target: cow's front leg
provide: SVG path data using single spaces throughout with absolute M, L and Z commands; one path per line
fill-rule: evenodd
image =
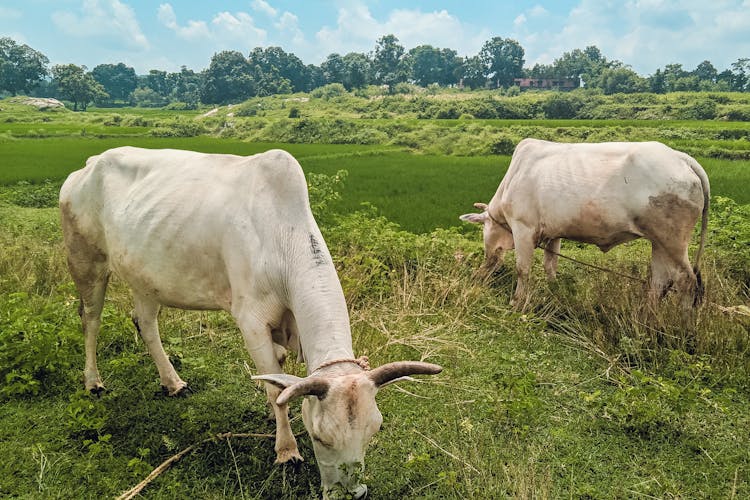
M 528 285 L 533 258 L 533 254 L 536 243 L 534 232 L 527 228 L 514 228 L 513 235 L 516 257 L 516 262 L 517 284 L 515 293 L 511 303 L 513 307 L 519 310 L 523 310 L 528 300 Z
M 556 279 L 556 274 L 558 262 L 558 257 L 561 245 L 561 238 L 557 238 L 549 241 L 545 247 L 544 258 L 544 267 L 548 280 L 552 281 Z
M 242 332 L 246 347 L 255 364 L 259 374 L 270 374 L 283 373 L 279 360 L 279 352 L 272 340 L 271 329 L 268 324 L 260 320 L 250 313 L 242 311 L 234 315 Z M 274 414 L 276 425 L 276 439 L 275 450 L 277 455 L 276 463 L 284 463 L 290 461 L 302 461 L 303 459 L 298 450 L 297 444 L 291 429 L 288 413 L 288 404 L 278 405 L 276 401 L 282 389 L 266 382 L 265 387 L 268 400 Z
M 146 345 L 149 353 L 157 367 L 159 373 L 161 386 L 166 390 L 169 396 L 181 395 L 187 388 L 187 383 L 180 378 L 164 350 L 161 341 L 158 328 L 158 314 L 160 306 L 156 301 L 134 293 L 134 303 L 135 309 L 132 319 L 139 334 Z

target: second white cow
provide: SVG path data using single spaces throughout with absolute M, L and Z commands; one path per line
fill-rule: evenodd
M 172 396 L 187 388 L 169 360 L 160 341 L 156 316 L 161 306 L 229 311 L 236 320 L 265 387 L 275 416 L 277 461 L 302 460 L 289 422 L 287 404 L 294 397 L 305 397 L 302 418 L 313 443 L 325 496 L 337 483 L 357 499 L 368 491 L 357 479 L 364 460 L 365 448 L 383 420 L 374 399 L 379 388 L 408 375 L 438 373 L 440 366 L 419 362 L 393 362 L 372 370 L 354 357 L 348 312 L 332 259 L 310 209 L 305 178 L 297 161 L 285 151 L 275 150 L 249 157 L 170 150 L 147 150 L 123 146 L 90 158 L 84 168 L 70 174 L 59 193 L 63 230 L 69 268 L 82 300 L 80 310 L 85 338 L 85 387 L 95 393 L 104 389 L 96 364 L 96 342 L 109 275 L 114 272 L 132 288 L 135 310 L 133 320 L 158 369 L 161 383 Z M 287 347 L 296 350 L 307 366 L 308 376 L 301 378 L 281 373 Z
M 461 220 L 482 224 L 487 269 L 495 266 L 507 250 L 515 248 L 518 282 L 512 303 L 522 307 L 527 297 L 527 285 L 534 249 L 538 246 L 545 247 L 544 266 L 549 279 L 555 278 L 561 238 L 597 245 L 604 252 L 619 244 L 641 237 L 648 239 L 652 245 L 649 299 L 654 304 L 672 287 L 683 293 L 684 307 L 701 303 L 703 290 L 699 269 L 699 262 L 705 243 L 710 193 L 709 180 L 704 170 L 692 157 L 656 142 L 634 143 L 625 142 L 568 144 L 524 138 L 517 146 L 508 169 L 489 205 L 475 203 L 483 212 L 461 215 Z M 692 268 L 688 256 L 688 247 L 695 224 L 701 218 L 700 242 Z

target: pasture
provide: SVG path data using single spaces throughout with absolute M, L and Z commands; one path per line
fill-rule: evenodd
M 0 465 L 0 496 L 32 498 L 115 497 L 144 479 L 161 462 L 194 445 L 193 449 L 149 484 L 141 494 L 148 498 L 317 498 L 320 479 L 296 403 L 291 413 L 304 464 L 273 466 L 273 423 L 268 421 L 264 391 L 248 378 L 255 372 L 235 324 L 223 313 L 163 310 L 160 317 L 163 342 L 172 362 L 194 391 L 187 398 L 168 398 L 160 394 L 157 371 L 129 320 L 132 299 L 116 278 L 110 288 L 99 343 L 100 369 L 109 390 L 99 400 L 82 393 L 83 346 L 75 291 L 65 266 L 54 194 L 61 180 L 91 155 L 122 144 L 244 154 L 282 146 L 297 157 L 307 173 L 325 174 L 311 194 L 321 228 L 333 255 L 349 305 L 356 354 L 369 356 L 373 367 L 397 359 L 425 360 L 443 365 L 442 375 L 386 388 L 377 397 L 385 421 L 367 453 L 365 475 L 372 498 L 741 498 L 750 496 L 750 323 L 741 306 L 748 304 L 750 245 L 750 166 L 746 160 L 698 157 L 711 178 L 713 199 L 708 247 L 703 266 L 709 304 L 699 311 L 695 325 L 684 329 L 670 299 L 656 319 L 644 315 L 641 284 L 560 261 L 559 281 L 547 284 L 537 257 L 531 308 L 523 314 L 509 309 L 512 261 L 489 279 L 479 280 L 474 272 L 483 259 L 480 232 L 456 219 L 474 203 L 490 199 L 509 161 L 508 155 L 446 155 L 397 139 L 367 145 L 252 142 L 234 133 L 219 130 L 184 138 L 147 133 L 165 126 L 152 120 L 193 121 L 198 113 L 144 113 L 143 129 L 124 124 L 140 116 L 138 110 L 118 110 L 122 127 L 108 124 L 111 113 L 61 114 L 43 123 L 35 112 L 19 112 L 0 126 L 0 308 L 0 443 L 5 453 Z M 641 240 L 607 252 L 567 242 L 562 253 L 644 279 L 650 248 Z M 542 136 L 568 135 L 581 127 L 647 132 L 654 123 L 527 122 L 494 124 L 504 135 L 538 127 Z M 742 150 L 742 139 L 698 139 L 688 147 Z M 429 139 L 432 128 L 460 129 L 466 124 L 429 121 L 407 133 Z M 684 129 L 703 131 L 720 127 L 715 122 L 684 122 Z M 290 360 L 286 370 L 299 375 L 304 368 Z M 349 172 L 342 181 L 332 175 L 341 170 Z

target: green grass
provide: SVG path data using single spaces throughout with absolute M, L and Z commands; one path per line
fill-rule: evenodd
M 337 231 L 325 230 L 335 256 L 350 304 L 355 352 L 369 356 L 373 366 L 399 359 L 423 359 L 443 364 L 445 373 L 425 381 L 386 388 L 377 396 L 385 424 L 369 447 L 365 478 L 373 498 L 477 499 L 494 498 L 744 498 L 750 495 L 748 339 L 741 320 L 712 309 L 705 310 L 699 323 L 700 352 L 692 356 L 651 339 L 647 330 L 638 331 L 639 314 L 631 309 L 641 294 L 640 287 L 561 263 L 559 283 L 545 286 L 539 264 L 534 268 L 536 292 L 531 310 L 521 315 L 506 307 L 512 281 L 505 270 L 486 283 L 472 273 L 481 259 L 478 238 L 438 236 L 407 237 L 370 221 L 352 220 Z M 183 449 L 220 432 L 272 433 L 263 391 L 249 380 L 245 362 L 253 369 L 237 329 L 226 314 L 165 309 L 159 317 L 166 352 L 195 391 L 187 398 L 166 398 L 159 392 L 157 371 L 130 323 L 131 298 L 122 283 L 114 279 L 108 296 L 99 343 L 99 366 L 109 390 L 100 400 L 79 393 L 83 354 L 75 292 L 65 269 L 56 209 L 23 209 L 0 204 L 0 340 L 6 352 L 30 353 L 48 336 L 57 347 L 49 356 L 61 364 L 57 371 L 40 371 L 38 393 L 5 397 L 0 408 L 0 442 L 6 458 L 0 462 L 0 496 L 42 498 L 114 497 L 138 483 L 158 464 Z M 292 407 L 293 424 L 305 462 L 296 466 L 274 466 L 273 439 L 242 438 L 204 443 L 152 482 L 142 494 L 147 498 L 316 498 L 319 485 L 318 473 L 296 402 Z M 606 255 L 571 245 L 565 251 L 623 270 L 645 267 L 646 245 L 621 246 Z M 711 252 L 705 270 L 712 301 L 731 301 L 731 285 Z M 361 255 L 391 263 L 389 274 L 376 277 L 379 289 L 358 281 L 375 264 Z M 24 347 L 10 344 L 14 327 L 26 332 Z M 714 335 L 724 347 L 709 347 L 703 341 Z M 408 256 L 422 247 L 419 267 Z M 448 249 L 463 252 L 464 260 L 456 261 Z M 628 339 L 628 346 L 610 343 L 615 338 Z M 671 336 L 679 327 L 665 326 Z
M 108 138 L 64 137 L 33 139 L 0 140 L 0 156 L 2 163 L 0 170 L 0 185 L 14 183 L 22 180 L 37 182 L 45 180 L 62 180 L 71 172 L 83 167 L 87 158 L 111 148 L 127 145 L 149 148 L 165 148 L 186 149 L 211 153 L 222 153 L 244 155 L 249 155 L 275 148 L 284 148 L 301 160 L 309 156 L 344 154 L 352 154 L 378 150 L 384 148 L 377 146 L 329 145 L 301 144 L 252 143 L 228 139 L 217 139 L 205 136 L 182 138 L 160 138 L 145 136 Z

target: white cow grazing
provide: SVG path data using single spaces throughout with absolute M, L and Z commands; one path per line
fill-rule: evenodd
M 657 142 L 633 143 L 626 142 L 567 144 L 525 138 L 516 148 L 507 172 L 489 204 L 475 203 L 484 212 L 461 215 L 461 220 L 482 224 L 487 269 L 500 262 L 506 250 L 515 248 L 518 281 L 513 301 L 515 306 L 523 306 L 526 299 L 528 277 L 535 247 L 544 245 L 544 267 L 549 278 L 554 280 L 561 238 L 597 245 L 604 252 L 619 244 L 642 237 L 652 241 L 652 254 L 649 298 L 653 305 L 673 286 L 683 294 L 683 306 L 700 304 L 703 290 L 699 270 L 699 261 L 704 247 L 709 204 L 709 181 L 703 168 L 691 157 Z M 696 220 L 702 216 L 700 244 L 695 256 L 695 266 L 691 269 L 688 255 L 688 247 Z
M 104 389 L 96 366 L 96 342 L 109 274 L 114 272 L 132 288 L 135 309 L 133 320 L 157 367 L 161 383 L 172 396 L 183 391 L 188 385 L 179 377 L 163 349 L 158 332 L 157 313 L 162 305 L 186 309 L 227 310 L 234 316 L 265 387 L 277 422 L 276 443 L 277 461 L 302 460 L 289 424 L 287 404 L 293 397 L 308 396 L 303 403 L 303 420 L 313 442 L 325 494 L 337 483 L 358 498 L 366 493 L 366 487 L 355 479 L 363 464 L 366 445 L 383 420 L 374 400 L 379 388 L 409 374 L 438 374 L 440 366 L 418 362 L 394 362 L 369 371 L 361 361 L 354 359 L 347 306 L 331 257 L 311 212 L 304 175 L 297 161 L 285 151 L 275 150 L 249 157 L 121 147 L 90 158 L 84 168 L 72 173 L 61 188 L 60 207 L 69 268 L 80 294 L 86 356 L 85 387 L 96 394 Z M 283 374 L 281 368 L 287 348 L 295 349 L 306 364 L 309 376 L 301 378 Z

